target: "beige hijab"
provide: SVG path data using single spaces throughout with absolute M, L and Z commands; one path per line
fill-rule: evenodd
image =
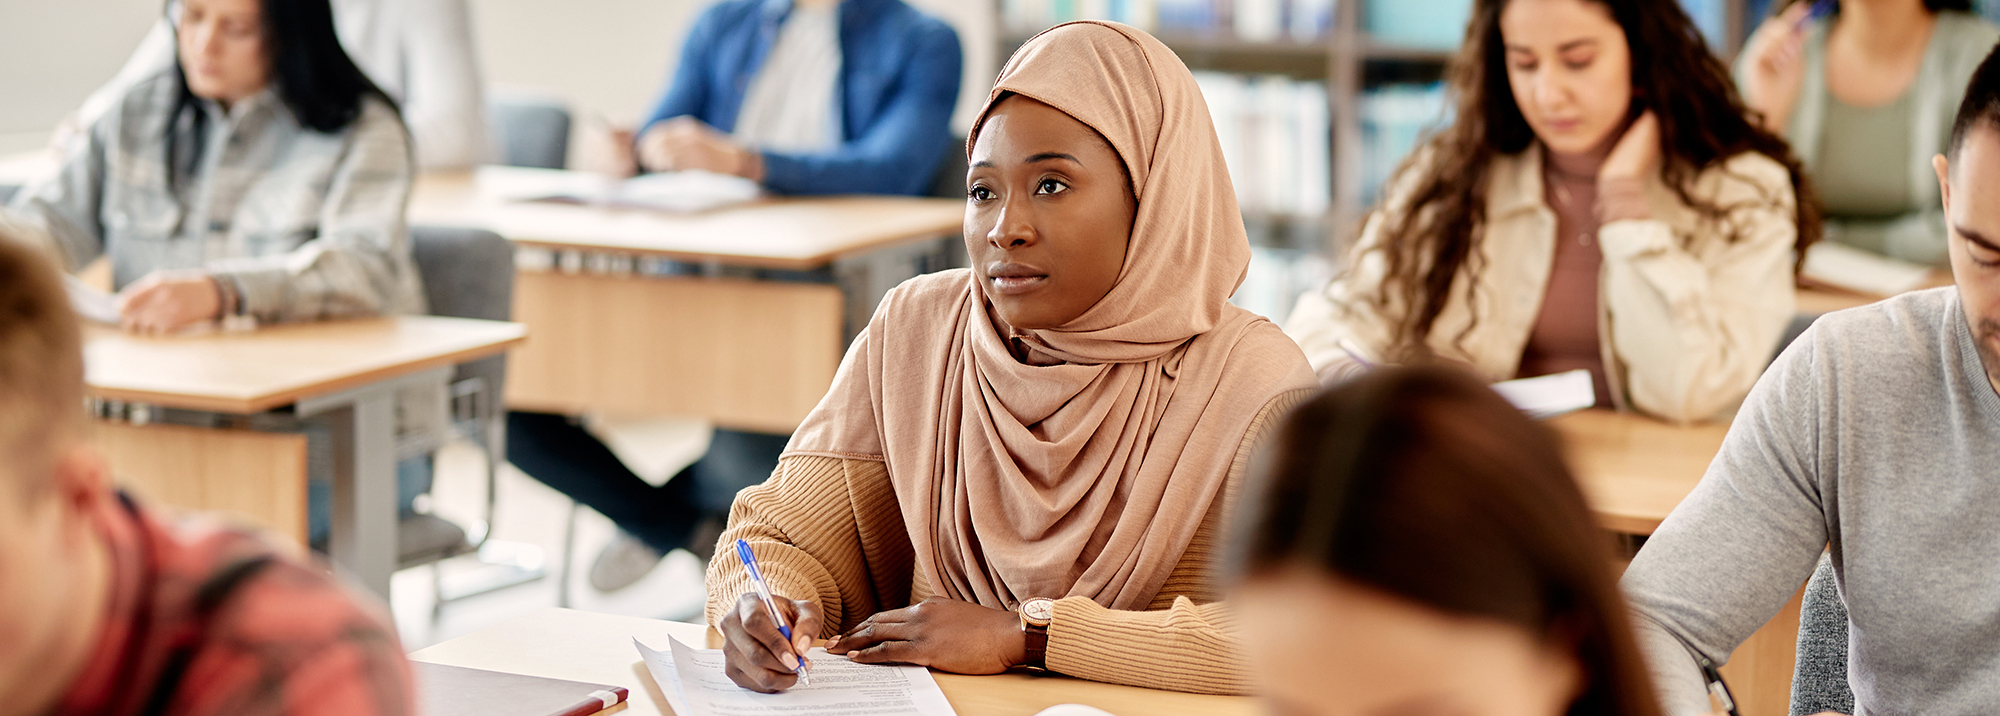
M 917 578 L 943 596 L 1008 609 L 1029 598 L 1083 596 L 1115 609 L 1144 609 L 1150 604 L 1224 489 L 1234 459 L 1253 418 L 1274 396 L 1315 383 L 1301 351 L 1270 322 L 1226 303 L 1246 271 L 1250 252 L 1224 161 L 1206 107 L 1189 71 L 1170 50 L 1149 35 L 1124 25 L 1081 21 L 1052 28 L 1027 42 L 1004 68 L 979 122 L 1005 91 L 1050 104 L 1099 131 L 1125 161 L 1138 201 L 1123 272 L 1106 297 L 1072 322 L 1054 330 L 1018 331 L 989 316 L 986 297 L 968 270 L 922 276 L 889 293 L 847 356 L 828 395 L 794 435 L 787 452 L 885 460 L 915 551 Z M 1008 351 L 1010 336 L 1026 345 L 1034 358 L 1025 364 Z

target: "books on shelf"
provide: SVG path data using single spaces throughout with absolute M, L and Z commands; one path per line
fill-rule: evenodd
M 1426 49 L 1453 50 L 1459 45 L 1464 36 L 1473 0 L 1363 0 L 1362 15 L 1363 30 L 1375 40 L 1384 44 Z
M 1364 206 L 1374 204 L 1382 186 L 1423 138 L 1447 124 L 1450 112 L 1444 87 L 1441 83 L 1428 84 L 1389 84 L 1364 92 L 1358 102 L 1361 136 L 1361 199 Z
M 1323 288 L 1334 275 L 1335 267 L 1323 252 L 1315 248 L 1281 248 L 1253 246 L 1251 259 L 1242 283 L 1231 298 L 1231 303 L 1283 325 L 1302 293 Z
M 1006 27 L 1017 33 L 1034 32 L 1064 22 L 1085 19 L 1109 20 L 1129 24 L 1159 36 L 1230 37 L 1249 43 L 1312 42 L 1326 38 L 1332 31 L 1337 0 L 1001 0 L 1001 17 Z
M 1328 211 L 1331 195 L 1330 106 L 1325 84 L 1314 81 L 1298 81 L 1279 75 L 1243 75 L 1197 71 L 1194 75 L 1207 103 L 1241 209 L 1246 214 L 1294 217 L 1320 217 Z

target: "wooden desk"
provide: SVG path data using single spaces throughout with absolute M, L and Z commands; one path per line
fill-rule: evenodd
M 693 215 L 540 202 L 502 202 L 494 194 L 519 195 L 519 185 L 561 177 L 546 170 L 488 167 L 474 173 L 427 174 L 418 182 L 409 215 L 414 223 L 484 227 L 526 248 L 555 252 L 554 268 L 523 267 L 517 278 L 513 315 L 539 338 L 512 356 L 507 393 L 510 406 L 546 412 L 692 416 L 730 428 L 789 433 L 826 393 L 844 348 L 842 295 L 833 285 L 720 278 L 648 276 L 633 270 L 639 260 L 664 259 L 700 264 L 795 270 L 817 269 L 839 259 L 960 231 L 963 201 L 908 197 L 828 197 L 770 200 Z M 616 264 L 615 270 L 592 271 L 577 266 Z M 564 261 L 579 254 L 612 261 Z
M 490 166 L 471 171 L 427 173 L 417 182 L 410 209 L 411 223 L 488 227 L 520 245 L 675 259 L 695 263 L 716 260 L 732 265 L 795 270 L 815 269 L 839 258 L 961 229 L 965 206 L 962 200 L 895 196 L 831 196 L 765 199 L 744 205 L 688 214 L 535 201 L 507 201 L 495 197 L 532 195 L 536 186 L 556 186 L 569 171 Z
M 104 456 L 119 487 L 151 504 L 223 514 L 243 523 L 279 534 L 301 546 L 308 544 L 307 437 L 302 434 L 162 424 L 139 425 L 94 419 L 88 426 L 87 440 Z
M 630 716 L 650 716 L 673 713 L 631 643 L 634 638 L 661 649 L 670 635 L 690 644 L 705 644 L 710 635 L 707 626 L 559 609 L 547 609 L 412 653 L 412 660 L 626 687 L 631 694 L 624 712 Z M 969 676 L 936 673 L 938 683 L 959 716 L 1029 716 L 1051 705 L 1082 702 L 1122 716 L 1227 716 L 1260 713 L 1257 701 L 1251 698 L 1193 695 L 1103 684 L 1060 677 L 1038 677 L 1016 674 Z
M 1884 300 L 1885 296 L 1822 285 L 1799 287 L 1796 291 L 1797 309 L 1799 313 L 1814 316 L 1869 304 Z M 1949 271 L 1933 270 L 1919 290 L 1952 285 L 1953 277 Z
M 1597 518 L 1609 531 L 1649 536 L 1702 479 L 1728 431 L 1727 422 L 1678 426 L 1635 415 L 1604 410 L 1586 410 L 1554 418 L 1549 423 L 1563 436 L 1567 455 Z M 1788 713 L 1800 610 L 1800 594 L 1795 594 L 1790 603 L 1734 651 L 1723 671 L 1745 716 L 1781 716 Z
M 401 317 L 275 325 L 244 332 L 221 332 L 187 337 L 138 335 L 107 326 L 88 326 L 85 332 L 86 374 L 90 397 L 209 412 L 251 414 L 298 403 L 308 398 L 335 393 L 434 368 L 449 367 L 499 353 L 524 341 L 527 330 L 521 324 L 430 316 Z
M 272 326 L 249 332 L 162 337 L 138 336 L 100 325 L 86 328 L 84 345 L 87 392 L 93 398 L 197 411 L 248 415 L 291 405 L 298 417 L 325 421 L 331 429 L 335 457 L 333 515 L 330 556 L 385 599 L 396 560 L 395 396 L 406 385 L 443 380 L 451 366 L 502 352 L 523 342 L 526 328 L 520 324 L 424 316 L 401 317 Z M 290 498 L 280 495 L 269 499 L 282 503 Z
M 1571 465 L 1600 522 L 1609 530 L 1632 535 L 1650 535 L 1700 480 L 1719 449 L 1728 428 L 1728 423 L 1677 426 L 1637 415 L 1596 409 L 1563 415 L 1548 421 L 1563 437 Z

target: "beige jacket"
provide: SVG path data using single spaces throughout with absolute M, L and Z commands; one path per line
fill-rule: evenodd
M 1599 319 L 1603 357 L 1616 406 L 1675 421 L 1701 421 L 1735 407 L 1761 374 L 1794 310 L 1793 249 L 1797 232 L 1794 191 L 1785 167 L 1762 154 L 1744 153 L 1702 173 L 1690 193 L 1725 210 L 1720 222 L 1706 220 L 1655 177 L 1644 189 L 1653 219 L 1614 221 L 1601 227 L 1598 238 L 1603 251 Z M 1514 378 L 1543 300 L 1553 260 L 1557 216 L 1543 200 L 1541 149 L 1535 145 L 1520 154 L 1497 157 L 1491 168 L 1484 235 L 1475 257 L 1460 274 L 1427 342 L 1440 356 L 1465 362 L 1489 382 Z M 1379 211 L 1367 222 L 1348 271 L 1321 290 L 1302 296 L 1285 327 L 1322 377 L 1336 376 L 1353 362 L 1338 344 L 1345 339 L 1370 358 L 1387 353 L 1400 304 L 1378 312 L 1367 299 L 1381 291 L 1386 262 L 1373 248 L 1382 240 L 1382 215 Z M 1386 207 L 1405 210 L 1419 167 L 1396 180 Z M 1482 270 L 1476 289 L 1470 279 L 1473 268 Z

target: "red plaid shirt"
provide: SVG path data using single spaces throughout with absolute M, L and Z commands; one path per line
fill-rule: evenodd
M 112 572 L 108 618 L 89 664 L 54 712 L 58 714 L 117 716 L 201 716 L 228 714 L 399 716 L 414 713 L 410 672 L 395 633 L 374 607 L 342 588 L 324 570 L 281 555 L 252 535 L 197 520 L 172 521 L 150 514 L 122 494 L 97 520 L 107 542 Z

